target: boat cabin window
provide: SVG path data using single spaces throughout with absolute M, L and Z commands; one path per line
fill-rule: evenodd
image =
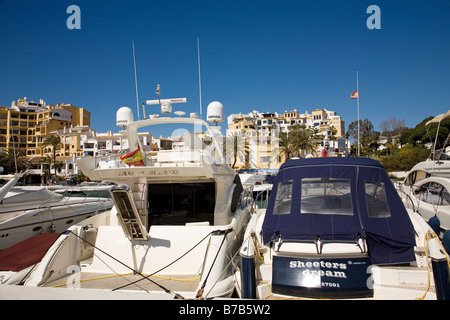
M 450 205 L 450 195 L 446 188 L 442 185 L 436 182 L 431 182 L 422 185 L 414 191 L 415 196 L 421 201 L 423 201 L 429 204 L 436 205 Z
M 426 171 L 418 170 L 417 171 L 411 172 L 406 179 L 405 182 L 406 185 L 413 185 L 418 182 L 428 177 L 429 177 L 429 175 Z
M 291 207 L 292 193 L 292 189 L 293 181 L 291 180 L 290 180 L 278 183 L 278 185 L 273 212 L 273 214 L 290 214 Z
M 162 184 L 148 184 L 148 208 L 150 225 L 183 225 L 194 222 L 208 222 L 212 225 L 214 221 L 215 195 L 215 183 L 210 182 L 206 183 L 184 183 Z
M 349 215 L 353 215 L 353 211 L 351 197 L 350 180 L 346 179 L 330 178 L 303 178 L 301 181 L 301 196 L 300 211 L 303 215 L 304 213 L 313 214 L 326 214 Z
M 366 204 L 368 212 L 368 216 L 374 218 L 386 218 L 391 216 L 388 205 L 387 200 L 384 183 L 380 182 L 373 182 L 365 181 L 365 196 Z

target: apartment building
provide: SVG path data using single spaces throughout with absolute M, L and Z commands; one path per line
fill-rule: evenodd
M 47 156 L 51 157 L 53 153 L 52 146 L 43 146 L 43 142 L 49 137 L 59 132 L 64 132 L 70 128 L 79 127 L 90 127 L 90 112 L 83 108 L 79 108 L 69 104 L 59 103 L 54 106 L 47 104 L 42 98 L 38 102 L 30 101 L 25 97 L 12 102 L 10 107 L 0 106 L 0 152 L 7 150 L 16 150 L 22 155 L 26 156 L 30 167 L 29 174 L 27 178 L 30 183 L 35 183 L 41 180 L 41 176 L 48 165 L 44 163 L 43 159 Z M 56 148 L 57 161 L 64 161 L 74 155 L 82 155 L 82 151 L 78 140 L 64 136 L 61 140 L 61 144 Z
M 277 155 L 279 153 L 277 137 L 274 136 L 275 129 L 281 132 L 289 132 L 292 125 L 301 125 L 311 129 L 317 129 L 317 133 L 323 136 L 323 140 L 318 143 L 316 153 L 320 154 L 321 150 L 327 146 L 331 149 L 331 154 L 347 154 L 347 145 L 345 139 L 345 123 L 335 111 L 330 111 L 326 109 L 316 109 L 311 112 L 300 113 L 295 109 L 281 114 L 276 113 L 261 113 L 255 110 L 247 114 L 231 114 L 228 118 L 228 132 L 234 134 L 239 133 L 247 140 L 248 150 L 244 150 L 248 155 L 248 157 L 242 153 L 238 156 L 237 167 L 241 167 L 264 169 L 271 169 L 279 167 Z
M 14 148 L 29 157 L 35 157 L 51 155 L 52 151 L 51 147 L 42 147 L 42 143 L 56 131 L 78 126 L 90 126 L 90 112 L 83 108 L 78 108 L 70 104 L 57 104 L 56 106 L 48 105 L 42 99 L 38 102 L 28 101 L 26 97 L 12 102 L 11 107 L 0 107 L 0 150 L 10 150 Z M 58 155 L 65 155 L 65 150 L 58 150 Z

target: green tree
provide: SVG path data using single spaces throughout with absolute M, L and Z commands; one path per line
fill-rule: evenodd
M 29 167 L 29 163 L 24 155 L 19 151 L 10 150 L 8 149 L 0 153 L 0 166 L 2 166 L 5 174 L 12 174 L 16 172 L 26 171 Z
M 54 173 L 56 178 L 57 174 L 56 155 L 56 151 L 60 144 L 60 138 L 58 135 L 54 135 L 49 137 L 44 140 L 41 146 L 42 148 L 47 146 L 51 146 L 52 148 L 52 154 L 54 167 L 55 173 Z
M 379 141 L 380 132 L 374 130 L 373 124 L 367 119 L 359 120 L 360 128 L 360 151 L 361 155 L 368 156 L 372 154 L 376 153 L 379 146 L 378 139 Z M 345 137 L 350 138 L 354 141 L 352 147 L 352 154 L 357 150 L 358 136 L 358 121 L 353 121 L 349 126 Z
M 46 182 L 51 176 L 51 165 L 53 161 L 51 156 L 46 155 L 40 159 L 42 164 L 46 164 L 44 171 L 44 175 Z
M 312 154 L 317 155 L 315 150 L 317 147 L 318 141 L 321 137 L 317 128 L 311 129 L 306 128 L 304 125 L 300 125 L 296 124 L 291 126 L 289 134 L 291 141 L 293 153 L 301 158 L 305 158 L 307 154 Z
M 428 156 L 430 151 L 426 147 L 422 146 L 412 146 L 410 143 L 399 150 L 395 153 L 383 158 L 381 162 L 387 171 L 409 171 L 413 166 L 419 162 L 426 160 Z
M 289 136 L 287 132 L 282 131 L 282 132 L 279 133 L 279 147 L 280 153 L 282 156 L 283 154 L 286 161 L 287 161 L 291 159 L 293 154 L 292 145 L 290 141 Z
M 433 123 L 427 126 L 426 123 L 434 117 L 427 117 L 418 124 L 413 128 L 407 130 L 403 133 L 401 137 L 401 141 L 404 145 L 406 143 L 410 143 L 414 145 L 430 143 L 434 144 L 437 132 L 438 132 L 436 147 L 438 149 L 444 147 L 444 144 L 450 132 L 450 119 L 445 119 L 438 126 L 438 123 Z M 439 126 L 439 133 L 438 131 Z
M 330 134 L 329 138 L 332 142 L 333 141 L 337 140 L 337 136 L 336 138 L 337 133 L 337 129 L 333 126 L 331 125 L 329 128 Z
M 227 132 L 225 148 L 225 154 L 233 156 L 233 162 L 232 167 L 234 170 L 238 157 L 245 159 L 245 166 L 248 166 L 249 156 L 249 149 L 247 140 L 243 131 L 231 131 Z
M 394 142 L 394 141 L 392 142 L 387 142 L 385 145 L 386 148 L 388 152 L 388 154 L 390 154 L 392 155 L 396 153 L 400 150 L 400 143 L 398 142 Z
M 296 124 L 291 126 L 289 132 L 279 132 L 279 144 L 280 152 L 284 157 L 286 161 L 290 160 L 293 156 L 297 156 L 301 158 L 305 158 L 307 154 L 313 154 L 317 157 L 316 150 L 318 143 L 323 137 L 316 128 L 312 129 L 307 128 L 303 125 Z

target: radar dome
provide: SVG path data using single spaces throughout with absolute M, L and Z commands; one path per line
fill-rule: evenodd
M 116 125 L 120 127 L 125 127 L 129 124 L 133 122 L 134 119 L 132 110 L 130 108 L 126 107 L 120 107 L 116 114 Z
M 213 101 L 208 105 L 207 110 L 207 121 L 209 122 L 213 122 L 217 123 L 225 121 L 224 120 L 224 109 L 223 104 L 217 101 Z

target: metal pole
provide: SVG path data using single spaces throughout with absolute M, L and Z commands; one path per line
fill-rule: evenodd
M 199 37 L 197 37 L 197 41 L 198 57 L 198 68 L 199 86 L 199 93 L 200 115 L 200 119 L 202 119 L 202 100 L 201 83 L 201 78 L 200 61 L 200 52 L 199 41 Z
M 357 83 L 357 109 L 358 127 L 358 141 L 357 152 L 357 156 L 360 157 L 360 123 L 359 106 L 359 91 L 358 70 L 356 71 Z
M 137 80 L 136 65 L 135 54 L 134 43 L 134 39 L 132 42 L 133 54 L 134 69 L 135 83 L 136 97 L 137 115 L 139 121 L 140 119 L 139 113 L 138 90 Z M 144 118 L 145 120 L 145 115 Z

